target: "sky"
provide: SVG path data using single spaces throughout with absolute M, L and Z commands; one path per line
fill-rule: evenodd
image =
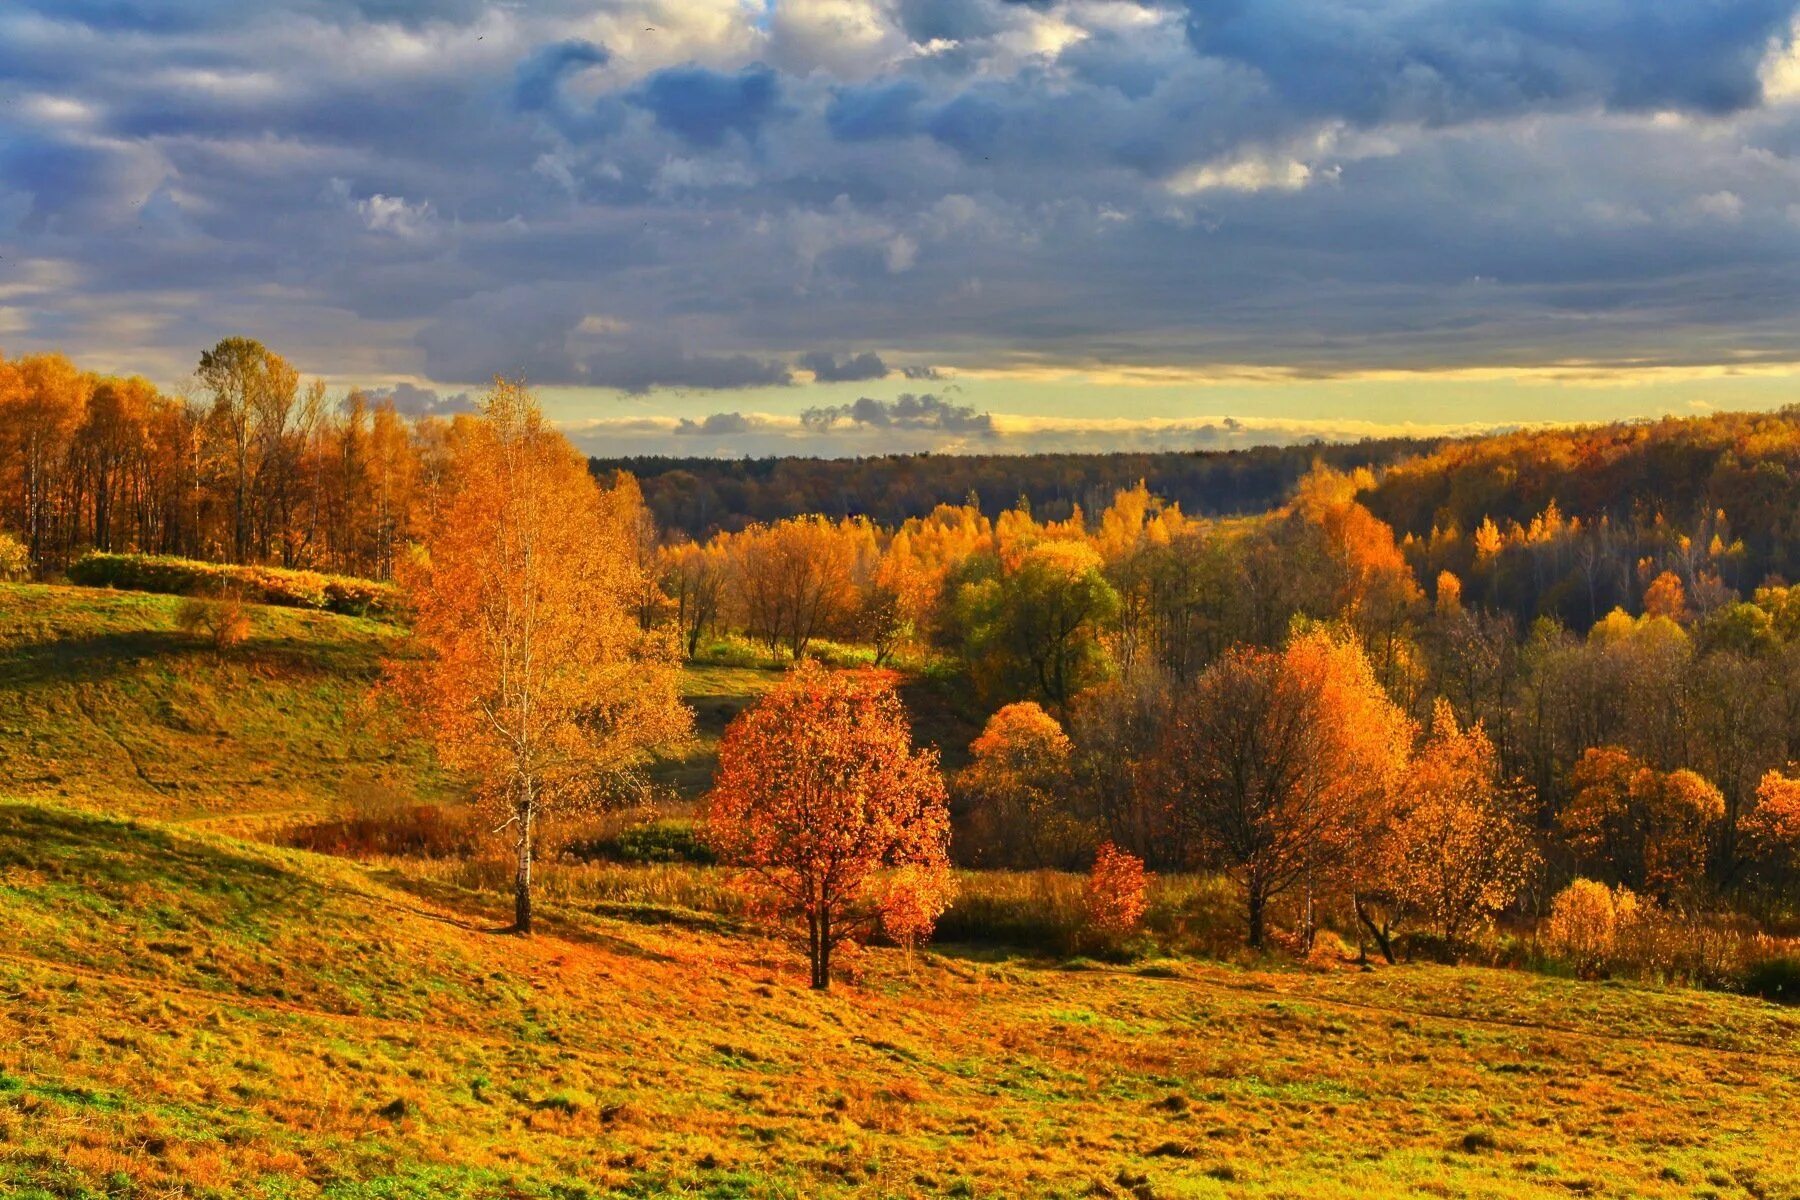
M 526 379 L 578 443 L 595 454 L 840 454 L 1220 447 L 1780 406 L 1800 399 L 1800 0 L 546 0 L 499 4 L 465 0 L 7 0 L 0 8 L 0 350 L 63 350 L 86 366 L 184 387 L 203 348 L 230 334 L 254 335 L 336 389 L 369 388 L 411 412 L 463 410 L 495 375 Z

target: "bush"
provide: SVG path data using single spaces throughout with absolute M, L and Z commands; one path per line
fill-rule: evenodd
M 1027 872 L 959 872 L 960 888 L 949 908 L 937 919 L 936 934 L 937 941 L 1006 946 L 1061 955 L 1079 951 L 1086 922 L 1084 878 L 1077 875 L 1047 870 Z
M 483 832 L 478 813 L 472 808 L 450 808 L 428 805 L 330 818 L 290 828 L 280 839 L 286 846 L 355 859 L 401 857 L 434 859 L 465 858 L 479 851 Z
M 612 833 L 598 836 L 571 838 L 562 848 L 563 856 L 579 862 L 603 861 L 623 863 L 690 863 L 706 865 L 717 861 L 713 850 L 704 843 L 694 822 L 687 820 L 653 820 L 628 826 Z
M 704 643 L 693 657 L 694 661 L 721 666 L 764 669 L 774 665 L 774 661 L 763 647 L 735 634 L 725 634 Z
M 1461 947 L 1435 932 L 1424 930 L 1413 930 L 1402 933 L 1395 938 L 1394 944 L 1400 958 L 1406 961 L 1419 961 L 1448 965 L 1452 965 L 1462 960 Z
M 1612 965 L 1622 937 L 1629 934 L 1638 916 L 1639 905 L 1636 895 L 1625 888 L 1609 889 L 1603 884 L 1579 877 L 1554 898 L 1545 936 L 1553 951 L 1569 961 L 1580 976 L 1595 977 Z
M 1147 906 L 1147 879 L 1141 859 L 1107 841 L 1098 850 L 1086 885 L 1085 902 L 1087 920 L 1092 927 L 1106 937 L 1122 937 L 1135 931 L 1141 925 Z
M 26 546 L 19 538 L 8 532 L 0 531 L 0 581 L 13 581 L 25 578 L 29 574 L 30 566 L 29 554 Z
M 1740 981 L 1741 991 L 1783 1005 L 1800 1005 L 1800 956 L 1782 955 L 1753 962 L 1744 972 Z
M 1135 953 L 1148 950 L 1229 958 L 1241 950 L 1242 936 L 1238 896 L 1231 882 L 1222 876 L 1161 874 L 1147 876 L 1140 936 L 1125 939 L 1098 933 L 1089 923 L 1086 876 L 1065 871 L 957 871 L 958 893 L 937 922 L 935 941 L 1014 948 L 1058 956 L 1081 954 L 1110 958 L 1125 950 Z
M 212 563 L 169 556 L 92 552 L 77 560 L 69 569 L 69 581 L 85 586 L 106 587 L 187 596 L 210 596 L 234 588 L 248 601 L 278 606 L 319 610 L 357 616 L 389 616 L 399 611 L 400 594 L 392 584 L 350 577 L 330 576 L 311 571 Z
M 232 649 L 249 639 L 251 624 L 248 608 L 236 592 L 229 590 L 216 597 L 188 597 L 179 607 L 175 618 L 178 628 L 209 641 L 219 651 Z

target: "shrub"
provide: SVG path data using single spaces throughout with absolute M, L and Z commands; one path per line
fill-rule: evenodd
M 1047 870 L 1026 872 L 984 870 L 958 872 L 958 894 L 937 922 L 937 941 L 1005 947 L 1061 956 L 1084 953 L 1111 958 L 1121 947 L 1096 934 L 1088 919 L 1085 875 Z M 1159 948 L 1167 952 L 1228 958 L 1241 951 L 1237 888 L 1227 877 L 1206 875 L 1146 874 L 1145 909 L 1141 917 L 1142 937 L 1133 940 L 1133 951 Z
M 332 612 L 355 616 L 388 615 L 396 611 L 397 592 L 392 585 L 376 581 L 344 576 L 326 576 L 324 585 L 325 607 Z
M 289 829 L 280 840 L 291 847 L 356 859 L 398 857 L 441 859 L 469 857 L 479 852 L 483 831 L 475 809 L 426 805 L 328 818 Z
M 1099 848 L 1086 884 L 1085 909 L 1088 923 L 1101 934 L 1111 937 L 1120 937 L 1132 933 L 1140 926 L 1147 908 L 1147 880 L 1142 859 L 1108 841 Z
M 19 538 L 8 532 L 0 531 L 0 581 L 12 581 L 22 579 L 28 575 L 30 568 L 29 554 L 26 546 Z
M 938 919 L 936 935 L 939 941 L 1006 946 L 1058 954 L 1074 953 L 1080 946 L 1085 917 L 1081 876 L 1052 871 L 1014 872 L 984 871 L 960 873 L 961 888 L 949 907 Z
M 1436 932 L 1428 930 L 1413 930 L 1402 933 L 1394 940 L 1399 957 L 1407 961 L 1419 961 L 1450 965 L 1462 960 L 1462 947 Z
M 1755 961 L 1744 971 L 1741 980 L 1741 988 L 1745 993 L 1785 1005 L 1800 1005 L 1800 956 L 1780 955 Z
M 249 639 L 251 626 L 249 611 L 241 596 L 234 591 L 228 590 L 215 597 L 188 597 L 178 608 L 175 619 L 179 629 L 209 641 L 217 651 L 232 649 Z
M 716 855 L 700 836 L 695 823 L 689 820 L 653 820 L 630 825 L 611 833 L 587 837 L 573 837 L 562 846 L 562 855 L 578 862 L 603 861 L 626 863 L 692 863 L 706 865 L 716 862 Z
M 69 568 L 69 580 L 75 584 L 188 596 L 208 596 L 233 587 L 249 602 L 328 611 L 354 616 L 386 616 L 399 612 L 400 592 L 390 583 L 263 566 L 220 564 L 168 556 L 95 552 L 84 555 Z
M 1629 935 L 1640 914 L 1636 895 L 1625 888 L 1610 889 L 1595 881 L 1578 878 L 1555 897 L 1545 932 L 1546 938 L 1554 952 L 1569 960 L 1579 974 L 1588 977 L 1598 976 L 1612 963 L 1622 936 Z

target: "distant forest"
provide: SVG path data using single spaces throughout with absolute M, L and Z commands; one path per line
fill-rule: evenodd
M 811 513 L 837 518 L 863 517 L 888 528 L 928 514 L 938 505 L 974 503 L 990 520 L 1024 500 L 1040 520 L 1065 521 L 1078 505 L 1085 514 L 1100 513 L 1120 491 L 1142 482 L 1153 494 L 1197 517 L 1261 513 L 1284 505 L 1301 478 L 1318 462 L 1339 470 L 1382 466 L 1437 450 L 1441 442 L 1394 438 L 1343 444 L 1316 443 L 1226 451 L 1012 455 L 897 455 L 848 459 L 774 457 L 734 459 L 646 456 L 590 459 L 592 470 L 603 479 L 616 469 L 635 475 L 659 527 L 695 538 Z

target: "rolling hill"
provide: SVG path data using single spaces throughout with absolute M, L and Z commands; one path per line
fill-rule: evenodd
M 1790 1134 L 1800 1107 L 1800 1014 L 1743 998 L 1471 969 L 1156 960 L 1124 967 L 1042 961 L 956 947 L 862 953 L 858 979 L 821 996 L 806 990 L 802 959 L 722 906 L 683 902 L 723 881 L 705 867 L 614 867 L 603 898 L 584 868 L 551 868 L 538 937 L 504 936 L 505 898 L 477 863 L 340 859 L 269 844 L 282 824 L 368 805 L 443 802 L 455 793 L 422 752 L 361 704 L 391 630 L 348 618 L 259 609 L 249 645 L 222 658 L 172 630 L 173 600 L 0 584 L 0 1194 L 28 1197 L 1179 1196 L 1800 1196 Z M 751 685 L 717 674 L 694 684 L 727 712 Z

